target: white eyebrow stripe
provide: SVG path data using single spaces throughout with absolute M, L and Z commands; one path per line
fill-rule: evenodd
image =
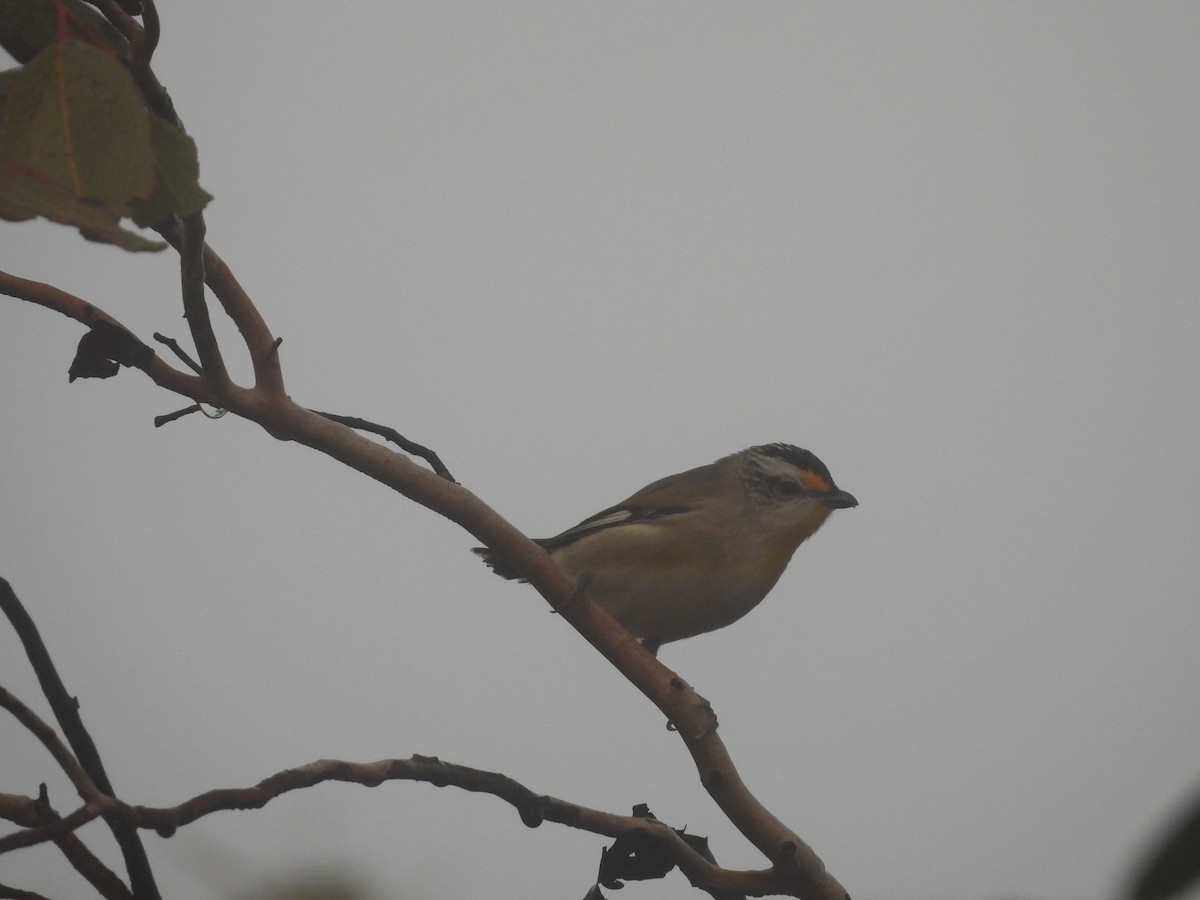
M 569 531 L 599 529 L 624 522 L 632 518 L 634 514 L 629 508 L 619 508 L 587 520 Z

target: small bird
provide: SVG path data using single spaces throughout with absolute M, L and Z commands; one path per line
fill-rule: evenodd
M 788 444 L 776 443 L 752 447 L 709 464 L 652 482 L 618 505 L 603 510 L 553 538 L 535 540 L 569 577 L 586 579 L 587 592 L 654 654 L 661 645 L 725 627 L 748 613 L 772 590 L 799 545 L 819 529 L 833 510 L 858 506 L 856 498 L 836 486 L 827 467 L 811 452 Z M 498 576 L 523 580 L 510 564 L 486 548 L 473 549 Z

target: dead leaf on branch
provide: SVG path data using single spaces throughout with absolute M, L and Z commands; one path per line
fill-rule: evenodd
M 154 355 L 154 351 L 125 329 L 107 322 L 96 322 L 81 338 L 74 358 L 69 369 L 69 381 L 73 382 L 77 378 L 109 378 L 118 373 L 120 365 L 144 368 Z

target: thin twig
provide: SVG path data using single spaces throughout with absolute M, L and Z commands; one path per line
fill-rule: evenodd
M 152 338 L 168 347 L 186 365 L 198 374 L 202 373 L 201 368 L 179 344 L 176 340 L 155 332 Z M 202 407 L 198 404 L 193 404 L 170 413 L 156 416 L 153 424 L 157 428 L 183 417 L 201 411 Z
M 424 459 L 438 476 L 452 483 L 458 483 L 434 451 L 408 439 L 391 427 L 380 425 L 358 417 L 347 416 L 314 410 L 310 410 L 318 415 L 351 428 L 366 431 L 379 435 L 401 447 L 406 452 Z
M 205 378 L 220 392 L 231 383 L 222 356 L 221 351 L 213 330 L 205 297 L 205 270 L 203 258 L 204 240 L 206 228 L 202 213 L 196 213 L 185 218 L 182 225 L 182 240 L 179 250 L 183 308 Z
M 201 406 L 198 404 L 193 404 L 170 413 L 158 415 L 154 419 L 154 426 L 157 428 L 188 415 L 201 411 Z
M 157 341 L 163 344 L 173 351 L 175 355 L 197 374 L 202 374 L 202 370 L 200 366 L 179 344 L 175 339 L 165 336 L 158 332 L 154 332 L 152 336 Z

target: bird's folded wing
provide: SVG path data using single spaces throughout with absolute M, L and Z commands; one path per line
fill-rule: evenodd
M 688 512 L 694 507 L 688 506 L 656 507 L 633 507 L 623 504 L 600 512 L 556 536 L 546 539 L 539 539 L 535 542 L 547 550 L 558 549 L 600 531 L 635 523 L 661 519 Z
M 725 460 L 661 479 L 641 489 L 622 503 L 599 512 L 557 535 L 546 539 L 535 539 L 535 543 L 551 552 L 598 532 L 627 525 L 665 519 L 690 512 L 698 508 L 719 489 Z M 516 570 L 486 548 L 473 548 L 473 552 L 480 556 L 496 574 L 508 579 L 521 579 Z
M 554 537 L 537 541 L 544 549 L 551 550 L 566 546 L 582 538 L 602 530 L 642 522 L 664 519 L 689 512 L 703 505 L 705 499 L 711 497 L 718 486 L 722 474 L 718 464 L 712 464 L 685 472 L 665 477 L 641 489 L 622 503 L 599 512 Z

